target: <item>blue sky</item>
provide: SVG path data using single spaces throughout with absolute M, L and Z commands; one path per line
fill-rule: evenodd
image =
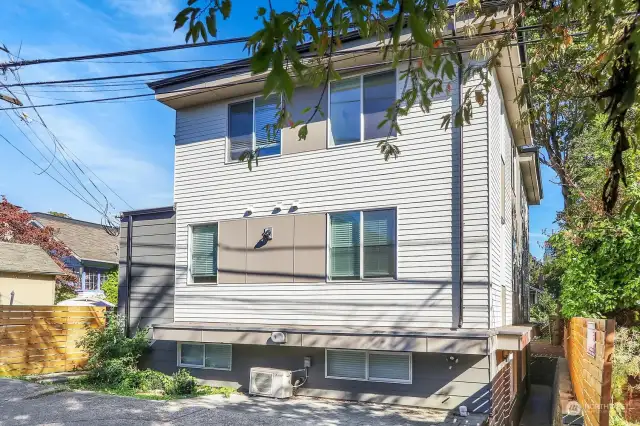
M 41 115 L 55 135 L 104 181 L 135 209 L 172 204 L 173 198 L 173 141 L 175 118 L 172 110 L 152 100 L 131 100 L 122 102 L 83 104 L 40 109 Z M 173 17 L 187 1 L 181 0 L 34 0 L 3 3 L 4 22 L 0 32 L 0 42 L 25 59 L 66 56 L 142 48 L 184 43 L 184 32 L 173 33 Z M 30 66 L 19 71 L 22 81 L 32 81 L 79 78 L 214 65 L 213 59 L 223 63 L 227 59 L 245 57 L 241 45 L 228 45 L 111 59 L 101 62 L 87 62 Z M 6 143 L 0 139 L 0 192 L 12 202 L 30 211 L 61 211 L 79 219 L 99 221 L 100 215 L 58 185 Z M 556 213 L 563 206 L 559 186 L 549 183 L 554 174 L 546 168 L 543 172 L 545 198 L 540 206 L 531 206 L 531 251 L 540 257 L 546 232 L 552 229 Z M 234 0 L 231 20 L 219 22 L 219 37 L 226 38 L 248 35 L 257 28 L 258 22 L 253 19 L 257 7 L 267 2 L 256 0 Z M 111 88 L 109 92 L 77 92 L 85 88 L 65 89 L 76 91 L 62 93 L 51 87 L 35 87 L 28 90 L 35 103 L 54 103 L 69 99 L 77 100 L 128 95 L 150 91 L 128 87 Z M 44 168 L 48 164 L 13 124 L 6 113 L 0 112 L 0 132 Z M 130 208 L 94 178 L 114 206 L 113 214 Z M 193 60 L 186 63 L 114 63 L 114 61 L 154 61 L 158 60 Z M 36 129 L 42 139 L 54 148 L 47 135 Z M 48 154 L 38 140 L 31 137 L 38 147 Z M 20 122 L 21 129 L 32 136 Z

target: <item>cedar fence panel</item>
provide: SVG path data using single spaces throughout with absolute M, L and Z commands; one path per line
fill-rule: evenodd
M 0 376 L 16 376 L 65 372 L 83 368 L 87 361 L 87 355 L 78 346 L 77 341 L 86 334 L 87 328 L 96 329 L 105 327 L 105 307 L 45 306 L 14 306 L 0 305 Z
M 581 318 L 575 317 L 566 323 L 565 338 L 565 350 L 570 372 L 573 389 L 577 400 L 583 410 L 584 422 L 586 426 L 609 426 L 609 412 L 611 401 L 612 356 L 614 348 L 615 320 Z M 595 326 L 595 357 L 587 352 L 588 330 L 588 322 L 593 322 Z

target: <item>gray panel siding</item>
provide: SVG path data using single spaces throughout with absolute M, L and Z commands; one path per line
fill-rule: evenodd
M 173 212 L 153 215 L 128 216 L 126 220 L 133 220 L 132 227 L 131 275 L 129 279 L 129 324 L 132 329 L 145 327 L 155 324 L 169 323 L 173 321 L 173 316 L 175 285 L 175 216 Z M 125 248 L 121 266 L 120 293 L 126 294 L 127 279 L 126 274 L 126 246 L 127 232 L 120 237 L 125 241 L 121 245 Z M 125 302 L 120 302 L 123 307 Z
M 437 409 L 454 409 L 460 405 L 465 405 L 472 411 L 486 413 L 489 409 L 489 364 L 487 356 L 462 355 L 458 357 L 458 363 L 450 364 L 444 354 L 435 354 L 413 353 L 413 371 L 412 384 L 399 384 L 355 381 L 325 378 L 325 349 L 273 346 L 232 345 L 232 371 L 226 371 L 199 369 L 188 369 L 193 375 L 213 385 L 226 385 L 247 390 L 249 384 L 250 368 L 255 367 L 277 368 L 291 370 L 302 369 L 305 356 L 311 356 L 311 366 L 307 383 L 298 390 L 298 394 L 321 397 L 422 406 Z M 157 341 L 153 344 L 151 354 L 143 360 L 143 367 L 154 368 L 169 374 L 177 371 L 177 342 L 165 341 Z
M 403 131 L 395 141 L 403 153 L 396 160 L 384 161 L 373 142 L 264 159 L 250 172 L 244 163 L 225 164 L 227 117 L 227 102 L 215 103 L 178 111 L 176 127 L 175 177 L 176 225 L 176 321 L 221 321 L 263 324 L 451 327 L 454 282 L 457 278 L 458 256 L 458 223 L 453 212 L 458 211 L 459 179 L 453 159 L 456 144 L 453 130 L 441 128 L 442 116 L 452 111 L 452 99 L 457 92 L 453 83 L 454 92 L 438 97 L 426 115 L 417 107 L 399 121 Z M 249 284 L 187 285 L 188 225 L 242 218 L 247 206 L 253 206 L 253 217 L 269 216 L 276 202 L 285 202 L 284 216 L 291 200 L 300 200 L 299 213 L 323 213 L 343 210 L 397 207 L 397 265 L 398 281 L 326 282 Z M 487 266 L 487 233 L 486 110 L 477 105 L 472 124 L 465 129 L 465 271 L 469 284 L 465 283 L 465 327 L 484 328 L 488 326 Z

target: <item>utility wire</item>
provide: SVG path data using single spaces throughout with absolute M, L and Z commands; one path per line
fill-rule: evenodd
M 154 48 L 140 49 L 107 53 L 78 56 L 28 60 L 24 60 L 0 64 L 0 69 L 6 69 L 41 64 L 78 61 L 135 55 L 160 52 L 211 46 L 233 44 L 247 42 L 250 37 L 239 37 L 237 38 L 231 38 L 191 44 L 184 44 L 158 47 Z
M 185 72 L 212 71 L 216 72 L 235 69 L 245 66 L 248 59 L 247 60 L 234 62 L 218 66 L 206 67 L 197 67 L 169 70 L 139 73 L 77 79 L 29 82 L 18 84 L 5 85 L 8 87 L 20 86 L 32 86 L 58 84 L 81 83 L 85 82 L 102 81 L 117 79 L 121 79 L 169 74 L 173 74 Z M 512 32 L 511 30 L 500 30 L 469 36 L 455 36 L 443 37 L 441 41 L 460 40 L 470 40 L 508 34 Z M 382 48 L 378 46 L 376 47 L 357 49 L 348 49 L 332 53 L 332 55 L 346 55 L 365 51 L 376 52 Z M 541 25 L 530 26 L 518 28 L 518 31 L 527 31 L 536 29 L 541 27 Z M 311 54 L 302 57 L 315 57 L 315 55 Z M 433 50 L 444 49 L 442 48 L 437 48 Z M 69 58 L 60 58 L 64 60 Z
M 37 105 L 38 108 L 61 106 L 91 103 L 95 103 L 144 98 L 155 96 L 155 93 L 149 93 L 147 94 L 141 94 L 127 95 L 97 99 L 79 100 L 57 103 L 53 103 Z M 266 76 L 249 81 L 243 82 L 236 82 L 214 86 L 214 87 L 198 89 L 178 89 L 171 92 L 174 93 L 187 92 L 187 93 L 171 99 L 178 99 L 196 94 L 204 93 L 220 89 L 259 82 L 266 80 Z M 393 60 L 371 64 L 340 68 L 335 71 L 345 71 L 363 69 L 391 64 Z M 512 43 L 506 46 L 516 46 L 526 44 L 535 44 L 542 40 L 533 40 L 530 42 L 522 42 Z M 0 108 L 0 111 L 14 109 L 28 109 L 32 106 L 16 106 L 7 108 Z M 368 49 L 351 50 L 349 53 L 355 53 L 359 51 L 371 51 Z M 461 50 L 460 53 L 470 53 L 472 49 L 468 50 Z M 404 62 L 409 59 L 404 59 L 399 62 Z M 376 47 L 375 52 L 380 50 Z
M 74 177 L 82 189 L 100 206 L 101 204 L 76 173 L 69 160 L 70 159 L 83 176 L 84 175 L 99 194 L 104 198 L 105 204 L 105 208 L 103 215 L 109 225 L 112 227 L 113 223 L 108 215 L 109 206 L 113 207 L 106 196 L 97 186 L 93 180 L 89 177 L 78 163 L 79 162 L 92 174 L 123 202 L 132 209 L 132 206 L 128 203 L 114 190 L 105 182 L 58 138 L 48 126 L 32 101 L 30 95 L 24 87 L 20 87 L 22 91 L 27 98 L 30 105 L 33 109 L 39 120 L 38 122 L 48 133 L 54 144 L 55 151 L 52 151 L 31 126 L 28 120 L 22 120 L 41 143 L 52 155 L 51 163 L 56 159 L 70 175 Z M 9 115 L 12 122 L 34 147 L 37 148 L 31 140 L 13 120 Z M 20 76 L 18 70 L 10 70 L 16 80 L 21 83 Z M 56 156 L 59 146 L 64 163 Z M 58 171 L 61 177 L 75 189 L 75 187 Z M 82 195 L 81 197 L 85 203 L 90 204 Z M 107 232 L 111 233 L 110 229 L 104 228 Z M 17 116 L 22 119 L 22 117 L 16 112 Z M 80 191 L 76 190 L 80 196 Z M 0 85 L 5 86 L 1 82 Z M 6 89 L 10 92 L 12 90 Z
M 73 195 L 78 198 L 85 203 L 94 210 L 96 210 L 100 215 L 104 215 L 104 213 L 88 202 L 80 197 L 78 197 L 75 193 L 53 176 L 47 171 L 46 171 L 25 153 L 21 150 L 8 139 L 4 135 L 0 134 L 0 137 L 23 156 L 33 164 L 40 169 L 52 179 L 62 187 Z

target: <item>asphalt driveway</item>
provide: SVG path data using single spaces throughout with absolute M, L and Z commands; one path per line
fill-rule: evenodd
M 0 426 L 11 425 L 57 425 L 86 424 L 113 425 L 189 425 L 200 424 L 233 425 L 421 425 L 479 424 L 480 419 L 444 417 L 441 412 L 421 409 L 400 408 L 371 404 L 347 403 L 305 398 L 296 398 L 284 401 L 233 394 L 229 400 L 217 395 L 190 399 L 167 401 L 152 401 L 87 392 L 62 391 L 52 385 L 41 385 L 18 380 L 0 379 Z

